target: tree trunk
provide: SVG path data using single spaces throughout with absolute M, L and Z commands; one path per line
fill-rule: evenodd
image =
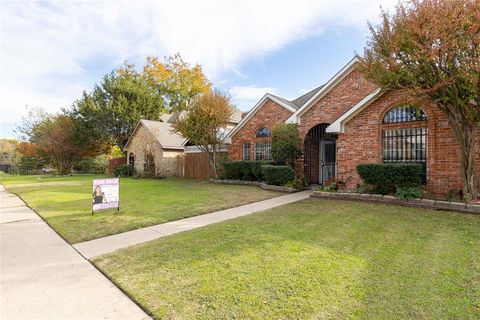
M 67 175 L 68 175 L 71 173 L 73 165 L 70 161 L 59 161 L 57 167 L 58 175 L 62 176 Z
M 217 155 L 216 154 L 216 149 L 214 146 L 213 149 L 211 152 L 208 152 L 209 160 L 209 161 L 214 173 L 214 178 L 217 179 L 218 177 L 218 173 L 216 159 Z
M 448 114 L 451 127 L 452 127 L 460 147 L 459 153 L 460 163 L 460 173 L 463 185 L 463 194 L 466 200 L 470 196 L 474 198 L 478 197 L 478 178 L 476 165 L 477 147 L 477 136 L 478 124 L 470 124 L 463 116 Z

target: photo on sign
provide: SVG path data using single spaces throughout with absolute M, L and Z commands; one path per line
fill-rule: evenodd
M 92 211 L 115 208 L 119 208 L 119 179 L 99 179 L 93 180 L 92 199 Z

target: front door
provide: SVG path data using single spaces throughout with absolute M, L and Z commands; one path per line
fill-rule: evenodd
M 319 174 L 319 182 L 324 185 L 328 178 L 336 176 L 336 145 L 335 141 L 329 140 L 320 140 L 320 152 L 319 162 L 320 160 L 319 167 L 320 167 Z

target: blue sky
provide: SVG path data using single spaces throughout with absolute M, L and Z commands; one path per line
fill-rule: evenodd
M 215 87 L 228 91 L 239 108 L 247 111 L 267 92 L 292 99 L 325 82 L 353 57 L 355 51 L 361 53 L 368 37 L 367 20 L 374 22 L 378 20 L 380 6 L 388 10 L 397 2 L 392 0 L 298 0 L 294 1 L 254 0 L 153 1 L 113 0 L 95 1 L 0 1 L 0 137 L 14 137 L 13 129 L 25 113 L 25 105 L 42 108 L 49 112 L 55 112 L 70 105 L 84 90 L 88 90 L 106 74 L 127 60 L 141 67 L 147 55 L 166 56 L 180 52 L 186 61 L 200 64 Z

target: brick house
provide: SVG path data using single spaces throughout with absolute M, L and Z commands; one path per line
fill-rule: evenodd
M 271 130 L 276 123 L 297 123 L 304 150 L 303 157 L 297 162 L 297 171 L 303 171 L 308 184 L 323 184 L 330 176 L 335 176 L 344 181 L 349 189 L 362 182 L 356 171 L 356 166 L 361 163 L 374 163 L 407 162 L 423 164 L 423 178 L 426 189 L 433 194 L 443 195 L 452 190 L 458 190 L 462 188 L 458 153 L 459 149 L 452 130 L 449 126 L 446 115 L 434 105 L 422 105 L 419 109 L 405 103 L 408 93 L 403 90 L 382 91 L 377 85 L 367 80 L 357 69 L 358 61 L 355 57 L 327 82 L 298 98 L 290 101 L 271 94 L 266 94 L 228 135 L 230 160 L 254 160 L 271 159 Z M 477 169 L 480 173 L 480 147 L 477 153 Z M 477 140 L 480 141 L 480 131 Z

